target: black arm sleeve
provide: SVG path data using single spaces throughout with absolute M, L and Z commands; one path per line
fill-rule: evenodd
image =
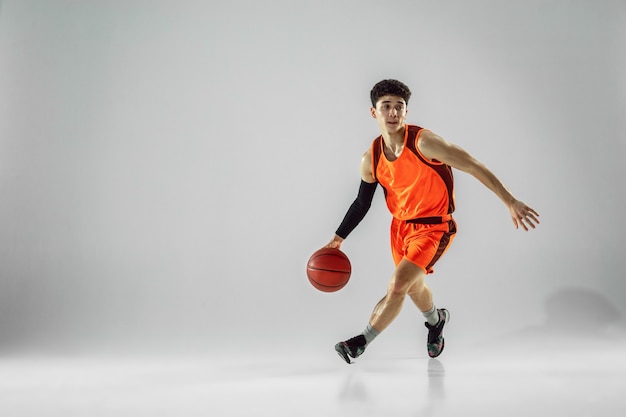
M 362 180 L 361 181 L 357 197 L 349 208 L 342 222 L 336 232 L 337 235 L 345 239 L 361 221 L 364 218 L 370 207 L 377 187 L 378 182 L 368 183 Z

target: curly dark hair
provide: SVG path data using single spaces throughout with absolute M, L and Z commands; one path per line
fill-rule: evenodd
M 371 102 L 373 107 L 376 107 L 376 104 L 380 98 L 386 95 L 391 95 L 400 97 L 404 99 L 407 105 L 411 96 L 411 92 L 408 86 L 401 82 L 397 80 L 391 79 L 387 79 L 379 82 L 375 84 L 370 93 Z

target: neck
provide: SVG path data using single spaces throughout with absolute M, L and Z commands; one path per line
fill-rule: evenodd
M 387 147 L 393 151 L 401 151 L 404 144 L 405 126 L 403 126 L 402 129 L 396 130 L 398 131 L 392 132 L 386 131 L 382 132 L 382 136 L 384 140 Z

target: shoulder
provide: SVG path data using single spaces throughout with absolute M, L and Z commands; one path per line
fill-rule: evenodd
M 469 153 L 459 146 L 446 140 L 440 136 L 432 132 L 425 132 L 420 137 L 418 143 L 419 151 L 427 158 L 467 172 L 470 169 L 476 166 L 477 162 Z
M 442 137 L 427 129 L 423 129 L 420 133 L 417 139 L 417 147 L 422 154 L 430 159 L 437 159 L 435 155 L 439 153 L 442 149 L 446 147 L 448 144 Z
M 361 165 L 369 163 L 370 164 L 371 164 L 372 158 L 372 149 L 370 148 L 363 153 L 361 160 Z
M 418 144 L 422 145 L 423 144 L 428 145 L 432 144 L 436 144 L 444 139 L 440 137 L 440 136 L 431 131 L 427 129 L 422 129 L 419 133 L 418 140 Z
M 365 182 L 372 183 L 376 181 L 372 170 L 372 151 L 371 147 L 362 155 L 360 167 L 360 171 L 361 177 Z

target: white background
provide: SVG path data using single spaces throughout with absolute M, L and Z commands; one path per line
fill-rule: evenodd
M 541 227 L 528 233 L 514 229 L 504 205 L 472 177 L 456 172 L 458 236 L 429 279 L 437 304 L 451 310 L 455 344 L 551 325 L 553 332 L 568 326 L 573 332 L 610 331 L 606 323 L 620 328 L 626 298 L 624 236 L 626 130 L 626 4 L 622 1 L 228 1 L 41 1 L 0 2 L 0 348 L 7 352 L 178 351 L 322 350 L 362 330 L 376 301 L 382 296 L 393 267 L 388 247 L 389 218 L 380 189 L 370 213 L 342 246 L 354 264 L 350 285 L 334 295 L 319 293 L 310 286 L 304 273 L 307 257 L 330 239 L 359 188 L 359 158 L 379 131 L 369 112 L 369 89 L 382 78 L 399 78 L 413 89 L 408 122 L 425 126 L 465 148 L 492 169 L 516 195 L 541 213 Z M 389 349 L 407 350 L 406 338 L 424 339 L 423 319 L 410 303 L 386 333 Z

